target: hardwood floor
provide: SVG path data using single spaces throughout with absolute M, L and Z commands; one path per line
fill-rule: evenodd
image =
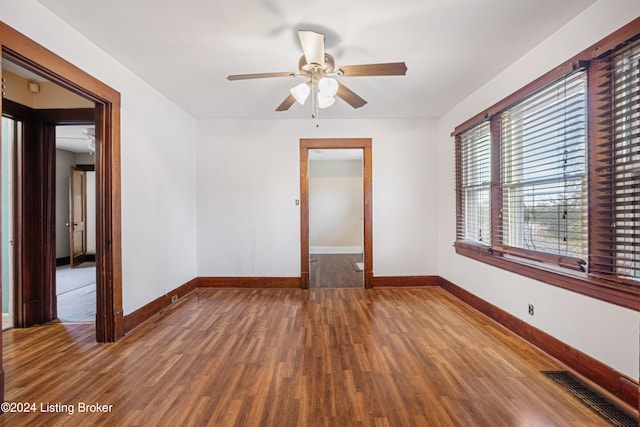
M 605 426 L 605 422 L 539 372 L 564 368 L 555 361 L 438 288 L 387 289 L 267 289 L 255 290 L 199 289 L 114 344 L 95 344 L 93 324 L 51 324 L 28 329 L 9 330 L 3 333 L 7 402 L 29 402 L 49 408 L 74 409 L 74 414 L 53 412 L 29 414 L 7 413 L 0 417 L 0 425 L 67 425 L 168 426 L 185 425 L 250 426 Z M 79 402 L 104 405 L 105 413 L 79 413 Z
M 359 262 L 362 263 L 363 259 L 363 254 L 310 254 L 310 275 L 309 288 L 364 288 L 364 277 L 362 269 L 358 270 L 355 263 Z

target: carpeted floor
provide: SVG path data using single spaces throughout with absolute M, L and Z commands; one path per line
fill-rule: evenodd
M 85 263 L 75 268 L 70 268 L 70 265 L 61 266 L 56 269 L 56 291 L 57 297 L 58 319 L 62 322 L 91 322 L 95 321 L 96 308 L 96 272 L 95 263 Z

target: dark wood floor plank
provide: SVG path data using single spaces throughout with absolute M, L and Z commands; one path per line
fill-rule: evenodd
M 558 363 L 440 289 L 436 288 L 382 289 L 270 289 L 264 290 L 200 289 L 114 344 L 93 343 L 93 325 L 53 324 L 27 329 L 6 330 L 3 334 L 7 400 L 17 402 L 58 403 L 77 406 L 79 402 L 113 405 L 111 412 L 101 414 L 77 413 L 3 414 L 0 425 L 132 425 L 299 426 L 503 426 L 526 425 L 565 426 L 603 426 L 607 424 L 538 371 L 564 369 Z

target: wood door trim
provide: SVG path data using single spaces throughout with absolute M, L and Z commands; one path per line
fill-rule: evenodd
M 39 74 L 67 89 L 96 103 L 96 197 L 97 231 L 96 242 L 97 292 L 96 340 L 103 342 L 114 341 L 123 336 L 121 237 L 120 142 L 120 94 L 113 89 L 4 23 L 0 21 L 0 48 L 2 55 Z M 0 399 L 4 396 L 4 390 L 0 390 Z
M 373 278 L 372 207 L 372 138 L 330 138 L 310 139 L 302 138 L 300 142 L 300 203 L 301 257 L 301 279 L 300 288 L 309 288 L 309 196 L 308 153 L 310 149 L 363 149 L 363 178 L 364 254 L 364 288 L 373 288 L 374 282 Z

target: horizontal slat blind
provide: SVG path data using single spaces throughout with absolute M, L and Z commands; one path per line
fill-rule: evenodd
M 502 212 L 500 238 L 506 253 L 509 247 L 514 248 L 513 254 L 521 255 L 524 248 L 528 258 L 536 259 L 535 252 L 558 255 L 558 264 L 567 267 L 567 257 L 575 259 L 574 267 L 581 270 L 586 258 L 587 225 L 586 180 L 586 71 L 580 71 L 570 74 L 528 97 L 502 113 L 501 122 L 500 184 L 502 193 Z M 541 256 L 539 261 L 548 262 L 554 257 Z
M 594 250 L 590 261 L 591 265 L 590 272 L 598 274 L 614 275 L 619 278 L 640 279 L 640 43 L 637 42 L 604 61 L 598 72 L 601 84 L 598 90 L 598 129 L 596 177 L 595 182 L 597 189 L 595 204 L 598 210 L 594 214 L 598 220 L 592 227 L 592 243 Z
M 458 139 L 458 168 L 460 180 L 459 187 L 458 235 L 459 239 L 490 245 L 490 227 L 491 153 L 491 143 L 490 122 L 485 122 L 461 134 Z

